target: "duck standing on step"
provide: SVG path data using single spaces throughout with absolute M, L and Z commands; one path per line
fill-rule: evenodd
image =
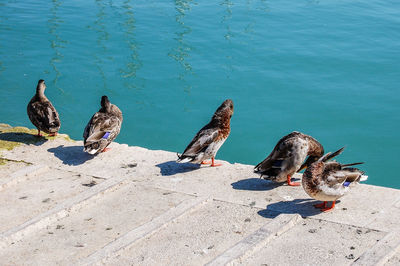
M 291 178 L 294 173 L 300 171 L 319 159 L 324 153 L 323 146 L 311 136 L 295 131 L 280 139 L 273 150 L 266 159 L 255 166 L 254 171 L 266 179 L 276 182 L 286 182 L 290 186 L 300 186 L 300 183 L 292 182 Z M 308 155 L 307 161 L 304 161 Z
M 121 127 L 123 119 L 122 114 L 119 108 L 115 104 L 111 104 L 107 96 L 102 96 L 101 101 L 101 107 L 99 111 L 94 114 L 88 123 L 84 130 L 83 136 L 84 140 L 84 151 L 90 154 L 96 154 L 100 152 L 104 152 L 108 150 L 107 146 L 117 137 L 120 132 Z
M 210 164 L 210 162 L 206 162 L 205 160 L 211 159 L 211 166 L 213 167 L 222 165 L 220 164 L 216 164 L 214 160 L 218 151 L 230 134 L 230 122 L 234 109 L 232 100 L 226 99 L 219 107 L 214 114 L 210 122 L 206 125 L 198 132 L 184 151 L 182 155 L 177 154 L 179 158 L 176 162 L 182 163 L 189 162 L 193 163 Z
M 27 106 L 27 113 L 30 120 L 33 124 L 38 130 L 38 136 L 42 136 L 41 131 L 53 136 L 57 135 L 60 128 L 61 124 L 58 113 L 52 104 L 44 94 L 46 87 L 45 81 L 41 79 L 38 82 L 36 89 L 36 93 L 30 101 Z
M 332 154 L 329 153 L 320 158 L 317 162 L 312 163 L 305 171 L 302 178 L 302 186 L 308 195 L 317 200 L 323 201 L 323 203 L 314 205 L 317 208 L 321 208 L 321 211 L 326 212 L 332 210 L 335 206 L 336 200 L 348 193 L 350 188 L 362 181 L 367 180 L 368 176 L 364 175 L 364 172 L 356 168 L 348 167 L 364 163 L 363 162 L 347 164 L 341 164 L 335 161 L 328 162 L 328 160 L 340 154 L 343 150 L 343 148 Z M 327 201 L 332 201 L 331 207 L 327 207 Z

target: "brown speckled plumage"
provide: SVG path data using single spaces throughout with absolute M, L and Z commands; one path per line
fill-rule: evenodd
M 30 120 L 37 129 L 44 132 L 48 134 L 52 134 L 57 133 L 60 128 L 61 124 L 58 113 L 52 104 L 44 94 L 46 87 L 44 80 L 39 80 L 36 89 L 36 93 L 30 101 L 27 106 L 27 113 Z
M 319 160 L 311 164 L 306 170 L 303 175 L 302 181 L 302 185 L 307 194 L 311 196 L 312 198 L 323 201 L 334 201 L 346 194 L 352 186 L 360 182 L 361 178 L 367 176 L 363 176 L 364 172 L 356 168 L 348 167 L 354 165 L 360 164 L 362 163 L 345 164 L 341 164 L 335 161 L 328 162 L 328 160 L 341 153 L 343 148 L 332 155 L 328 154 L 324 156 Z
M 228 99 L 223 102 L 216 111 L 213 116 L 210 122 L 201 129 L 195 136 L 189 144 L 184 151 L 182 155 L 178 155 L 179 157 L 178 162 L 186 162 L 199 163 L 210 158 L 214 157 L 223 143 L 228 137 L 230 133 L 230 120 L 233 114 L 233 104 L 232 100 Z
M 84 130 L 83 136 L 84 140 L 84 151 L 85 151 L 91 154 L 95 154 L 100 152 L 104 150 L 118 135 L 120 131 L 123 119 L 121 110 L 117 106 L 110 103 L 107 96 L 102 96 L 101 101 L 101 109 L 96 113 L 92 117 L 88 123 Z
M 280 139 L 269 156 L 257 165 L 254 170 L 266 178 L 278 182 L 283 182 L 287 181 L 287 175 L 291 176 L 304 165 L 307 166 L 314 162 L 323 155 L 324 151 L 323 146 L 311 136 L 296 131 L 287 135 Z M 309 156 L 305 163 L 302 165 L 307 156 Z

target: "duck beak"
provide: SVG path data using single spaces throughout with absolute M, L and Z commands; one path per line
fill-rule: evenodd
M 299 168 L 300 169 L 296 171 L 299 172 L 306 168 L 307 168 L 307 164 L 305 163 Z

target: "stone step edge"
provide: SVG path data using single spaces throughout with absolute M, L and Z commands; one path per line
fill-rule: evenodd
M 368 265 L 383 265 L 392 257 L 398 252 L 400 251 L 400 231 L 392 231 L 385 235 L 382 239 L 369 249 L 363 253 L 360 257 L 351 264 L 355 266 Z
M 281 214 L 264 225 L 256 231 L 234 245 L 216 257 L 211 261 L 206 264 L 210 266 L 223 265 L 229 265 L 236 264 L 241 262 L 245 259 L 258 251 L 271 241 L 273 239 L 289 230 L 302 220 L 303 220 L 299 214 Z
M 45 165 L 29 165 L 14 172 L 10 174 L 10 178 L 9 178 L 3 182 L 0 183 L 0 191 L 1 191 L 8 187 L 27 180 L 29 178 L 39 174 L 47 172 L 49 169 L 49 167 Z
M 126 233 L 120 237 L 104 246 L 104 247 L 93 253 L 79 262 L 78 265 L 92 265 L 105 263 L 109 259 L 113 258 L 138 241 L 151 235 L 157 232 L 168 225 L 171 221 L 175 220 L 184 215 L 194 211 L 208 202 L 212 201 L 212 197 L 198 197 L 186 200 L 157 217 L 146 223 Z
M 4 249 L 14 242 L 21 240 L 26 235 L 37 230 L 44 228 L 57 220 L 66 217 L 71 212 L 79 209 L 88 201 L 94 199 L 111 190 L 130 177 L 124 176 L 122 177 L 117 177 L 108 179 L 95 186 L 92 187 L 58 204 L 51 209 L 45 212 L 40 214 L 33 218 L 0 234 L 0 249 Z

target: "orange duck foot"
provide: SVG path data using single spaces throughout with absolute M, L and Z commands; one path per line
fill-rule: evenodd
M 328 212 L 333 210 L 335 206 L 335 201 L 333 201 L 331 207 L 327 207 L 327 203 L 325 200 L 323 203 L 317 204 L 314 205 L 315 208 L 320 208 L 321 210 L 321 212 Z
M 291 177 L 289 174 L 287 177 L 287 184 L 290 186 L 300 186 L 300 183 L 298 182 L 293 182 L 291 181 Z
M 321 209 L 322 212 L 329 212 L 333 210 L 335 206 L 335 201 L 333 201 L 331 207 L 329 207 Z
M 47 136 L 54 137 L 52 136 L 57 136 L 59 134 L 56 132 L 54 133 L 52 133 Z
M 211 167 L 215 167 L 223 165 L 221 164 L 216 164 L 213 156 L 212 159 Z
M 112 149 L 110 148 L 105 148 L 101 151 L 104 152 L 106 152 Z
M 316 208 L 326 208 L 327 202 L 325 201 L 323 203 L 317 204 L 312 205 Z
M 201 164 L 203 165 L 207 165 L 212 163 L 208 161 L 207 161 L 202 161 Z

